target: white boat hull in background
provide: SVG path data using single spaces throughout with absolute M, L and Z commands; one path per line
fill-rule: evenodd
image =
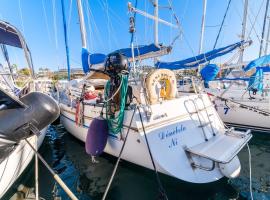
M 8 156 L 5 160 L 4 159 L 0 165 L 0 200 L 10 188 L 23 172 L 27 167 L 33 158 L 34 156 L 34 152 L 28 144 L 23 140 L 22 140 L 16 148 L 16 149 L 11 152 L 10 156 Z M 38 138 L 38 148 L 40 147 L 45 137 L 48 126 L 42 130 L 40 135 Z M 36 142 L 35 136 L 33 136 L 27 139 L 33 146 L 35 146 L 35 140 Z
M 212 101 L 215 105 L 217 111 L 222 120 L 227 124 L 237 128 L 241 128 L 250 129 L 256 131 L 270 132 L 270 100 L 269 96 L 263 97 L 260 94 L 250 95 L 254 98 L 250 98 L 249 94 L 244 89 L 240 90 L 240 89 L 229 90 L 223 94 L 224 90 L 207 89 L 206 92 L 208 92 Z M 219 97 L 222 96 L 222 98 Z
M 270 130 L 270 117 L 267 113 L 270 113 L 269 104 L 268 102 L 258 102 L 250 101 L 240 102 L 241 104 L 246 105 L 249 107 L 241 106 L 238 104 L 227 102 L 221 101 L 223 100 L 216 99 L 215 102 L 216 108 L 219 115 L 223 121 L 227 124 L 237 128 L 245 128 L 257 131 L 269 132 Z M 266 113 L 255 110 L 258 109 L 264 111 L 268 112 Z M 251 109 L 251 107 L 254 107 L 255 109 Z

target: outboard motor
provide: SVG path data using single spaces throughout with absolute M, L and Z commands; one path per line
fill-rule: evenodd
M 55 100 L 50 97 L 49 96 L 39 92 L 32 92 L 19 99 L 25 106 L 19 108 L 11 109 L 7 109 L 0 111 L 0 138 L 8 140 L 17 143 L 21 140 L 29 137 L 38 132 L 47 126 L 55 120 L 56 120 L 60 113 L 60 109 Z
M 105 63 L 105 73 L 109 75 L 112 78 L 116 76 L 120 73 L 124 72 L 128 72 L 128 60 L 123 54 L 117 52 L 109 54 Z
M 114 52 L 114 53 L 109 54 L 105 63 L 105 72 L 110 78 L 110 90 L 108 96 L 109 97 L 111 97 L 117 90 L 120 86 L 121 82 L 121 77 L 118 75 L 123 74 L 128 74 L 128 59 L 122 54 L 118 52 Z M 114 104 L 118 104 L 120 96 L 119 98 L 119 96 L 120 92 L 118 92 L 110 103 Z

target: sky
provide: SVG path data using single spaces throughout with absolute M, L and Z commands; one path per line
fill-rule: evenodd
M 60 68 L 66 68 L 66 59 L 63 26 L 61 7 L 61 0 L 0 0 L 0 19 L 8 22 L 15 26 L 23 33 L 32 55 L 34 65 L 36 70 L 47 67 L 52 70 L 56 70 Z M 87 40 L 88 48 L 91 53 L 102 53 L 107 54 L 117 49 L 130 47 L 129 18 L 132 15 L 128 12 L 127 5 L 129 1 L 134 5 L 136 0 L 82 0 L 87 31 Z M 200 34 L 203 6 L 203 0 L 163 0 L 159 0 L 159 17 L 176 25 L 173 15 L 175 14 L 179 19 L 183 31 L 183 35 L 176 40 L 171 54 L 161 57 L 160 60 L 165 61 L 173 61 L 187 58 L 198 54 L 199 48 Z M 249 0 L 247 27 L 246 31 L 247 39 L 253 40 L 252 46 L 246 49 L 244 56 L 244 60 L 251 60 L 257 58 L 259 53 L 259 41 L 261 37 L 266 0 Z M 79 22 L 76 0 L 64 0 L 65 4 L 65 14 L 67 22 L 68 45 L 69 45 L 71 68 L 77 68 L 81 66 L 80 56 L 81 52 L 81 42 Z M 231 4 L 218 42 L 216 47 L 222 47 L 240 41 L 243 14 L 244 0 L 231 0 Z M 219 29 L 229 0 L 208 0 L 207 4 L 205 32 L 203 46 L 203 52 L 212 50 Z M 154 39 L 153 27 L 154 25 L 153 21 L 137 14 L 136 19 L 136 23 L 135 44 L 148 44 L 153 43 Z M 174 39 L 179 35 L 179 30 L 159 23 L 159 42 L 165 45 L 170 45 Z M 8 48 L 11 62 L 16 64 L 20 67 L 26 66 L 22 51 L 15 48 Z M 137 8 L 153 15 L 153 8 L 151 0 L 138 0 Z M 225 62 L 232 54 L 215 60 L 215 62 Z M 172 2 L 173 12 L 167 8 L 170 1 Z M 3 59 L 0 55 L 0 63 L 4 63 Z

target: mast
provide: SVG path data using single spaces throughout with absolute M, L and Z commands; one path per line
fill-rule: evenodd
M 159 10 L 159 4 L 158 0 L 154 0 L 153 4 L 154 8 L 154 14 L 155 18 L 154 23 L 154 43 L 157 47 L 159 45 L 158 30 L 159 20 L 158 22 Z M 159 58 L 154 58 L 154 63 L 157 63 L 158 59 Z
M 266 42 L 265 48 L 264 55 L 267 55 L 268 49 L 268 45 L 270 33 L 270 17 L 269 16 L 267 17 L 268 21 L 268 29 L 267 33 Z
M 159 4 L 158 0 L 155 0 L 153 6 L 154 4 L 154 14 L 155 18 L 154 23 L 154 42 L 157 47 L 159 45 L 158 32 L 158 25 L 159 21 L 158 23 L 159 9 Z
M 201 30 L 200 39 L 199 54 L 200 54 L 202 53 L 203 45 L 204 38 L 205 24 L 206 8 L 207 6 L 207 0 L 203 0 L 203 13 L 202 17 Z
M 244 11 L 243 16 L 242 27 L 241 40 L 245 40 L 246 28 L 247 18 L 248 4 L 248 0 L 245 0 L 244 5 Z M 240 52 L 238 63 L 242 63 L 243 61 L 244 48 L 241 45 L 242 49 L 241 47 Z
M 83 13 L 82 2 L 81 0 L 77 0 L 77 4 L 79 17 L 80 25 L 81 38 L 82 42 L 82 47 L 86 49 L 87 47 L 86 32 L 85 22 Z
M 263 28 L 261 37 L 260 46 L 259 57 L 261 57 L 263 44 L 265 31 L 266 21 L 268 10 L 269 4 L 269 0 L 267 0 L 266 4 L 266 8 L 264 18 Z
M 64 33 L 65 46 L 66 54 L 67 64 L 68 80 L 70 80 L 70 66 L 69 51 L 68 42 L 67 35 L 66 20 L 65 13 L 64 8 L 65 10 L 64 1 L 65 0 L 61 0 L 61 4 L 62 14 L 63 19 Z
M 199 54 L 203 53 L 202 52 L 203 46 L 204 37 L 205 23 L 206 10 L 207 4 L 207 0 L 203 0 L 203 13 L 202 17 L 201 30 L 200 39 Z M 199 64 L 198 69 L 197 73 L 198 71 L 198 75 L 201 69 L 201 67 Z

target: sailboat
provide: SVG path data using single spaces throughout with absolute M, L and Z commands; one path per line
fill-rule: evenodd
M 261 57 L 263 40 L 262 38 L 260 47 L 260 57 L 248 63 L 243 63 L 244 48 L 241 49 L 238 62 L 235 66 L 226 66 L 236 68 L 231 71 L 228 76 L 216 79 L 209 83 L 209 87 L 205 89 L 210 95 L 216 105 L 216 108 L 222 120 L 227 124 L 234 127 L 255 130 L 253 131 L 269 132 L 270 128 L 270 100 L 268 95 L 269 79 L 269 54 Z M 244 7 L 244 12 L 241 38 L 245 39 L 246 24 L 248 8 L 248 0 L 245 0 Z M 264 20 L 264 27 L 262 33 L 262 37 L 263 39 L 269 1 L 267 2 Z
M 4 21 L 0 21 L 0 43 L 3 54 L 7 62 L 8 68 L 0 64 L 0 198 L 2 198 L 27 167 L 34 156 L 34 152 L 27 143 L 27 141 L 33 146 L 38 149 L 41 145 L 45 137 L 48 125 L 58 117 L 60 111 L 56 102 L 49 96 L 39 92 L 31 91 L 29 85 L 32 78 L 26 79 L 29 80 L 23 88 L 19 88 L 15 84 L 11 67 L 6 46 L 16 47 L 22 49 L 26 58 L 31 74 L 34 75 L 33 70 L 33 65 L 30 52 L 24 38 L 17 28 Z
M 83 68 L 87 73 L 81 82 L 74 84 L 74 88 L 80 91 L 76 94 L 69 91 L 60 103 L 61 113 L 61 121 L 67 131 L 86 144 L 86 150 L 93 158 L 103 152 L 118 157 L 123 145 L 125 145 L 121 159 L 159 172 L 178 179 L 194 183 L 207 183 L 216 181 L 225 176 L 231 178 L 237 177 L 242 169 L 237 155 L 252 137 L 249 131 L 241 132 L 225 128 L 207 94 L 192 94 L 178 95 L 177 88 L 177 81 L 173 71 L 166 69 L 157 69 L 147 73 L 142 69 L 137 71 L 138 76 L 131 77 L 132 71 L 129 67 L 131 61 L 153 58 L 167 54 L 171 48 L 154 44 L 141 46 L 134 48 L 119 49 L 101 59 L 99 53 L 95 59 L 95 54 L 89 54 L 86 48 L 86 35 L 81 1 L 77 0 L 81 27 L 83 52 L 82 57 Z

